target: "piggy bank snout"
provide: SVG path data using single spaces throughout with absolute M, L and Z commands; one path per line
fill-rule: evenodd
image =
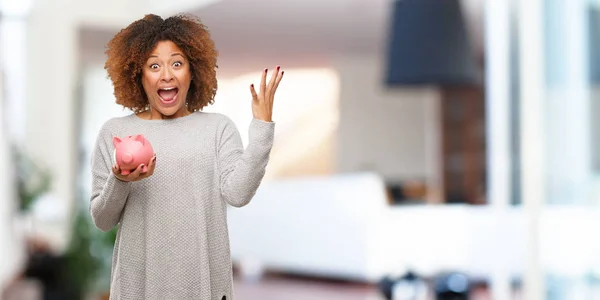
M 122 159 L 125 164 L 129 164 L 133 162 L 133 155 L 130 153 L 128 152 L 123 154 Z

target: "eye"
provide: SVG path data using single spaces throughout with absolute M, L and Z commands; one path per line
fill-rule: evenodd
M 178 61 L 172 64 L 174 65 L 172 66 L 177 67 L 181 67 L 182 65 L 182 63 Z
M 152 69 L 158 69 L 159 67 L 159 65 L 155 63 L 153 64 L 151 64 L 150 67 Z

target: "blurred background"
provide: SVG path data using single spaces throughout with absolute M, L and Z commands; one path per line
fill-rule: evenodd
M 215 0 L 0 0 L 0 298 L 5 299 L 108 299 L 110 263 L 115 232 L 103 233 L 92 225 L 88 211 L 91 185 L 90 156 L 99 127 L 109 118 L 132 113 L 115 104 L 112 86 L 103 67 L 105 45 L 116 32 L 150 12 L 166 17 L 181 12 L 195 13 L 209 28 L 220 52 L 216 104 L 204 110 L 226 114 L 236 122 L 245 144 L 251 117 L 249 83 L 259 83 L 261 70 L 281 65 L 286 73 L 275 101 L 276 139 L 266 177 L 250 205 L 228 211 L 236 299 L 372 299 L 600 299 L 600 31 L 600 0 L 335 0 L 323 1 Z

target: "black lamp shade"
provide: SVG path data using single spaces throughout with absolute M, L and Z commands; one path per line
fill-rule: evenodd
M 398 0 L 393 2 L 393 13 L 391 21 L 387 62 L 387 73 L 386 83 L 391 86 L 396 85 L 419 85 L 423 84 L 446 85 L 474 85 L 478 83 L 479 79 L 474 53 L 470 43 L 460 5 L 459 0 Z

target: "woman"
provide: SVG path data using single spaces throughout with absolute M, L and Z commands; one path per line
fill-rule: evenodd
M 216 70 L 217 52 L 206 28 L 195 18 L 188 16 L 175 16 L 164 20 L 155 15 L 147 15 L 119 32 L 108 44 L 106 69 L 113 84 L 117 103 L 132 110 L 132 115 L 109 119 L 100 130 L 92 159 L 92 191 L 90 212 L 96 226 L 106 232 L 119 223 L 112 264 L 110 299 L 194 299 L 209 300 L 232 299 L 232 270 L 228 235 L 226 210 L 228 205 L 239 207 L 246 205 L 254 195 L 264 175 L 274 137 L 274 124 L 271 119 L 274 95 L 284 73 L 278 67 L 267 83 L 267 69 L 263 71 L 259 93 L 250 85 L 253 118 L 249 130 L 249 145 L 243 150 L 240 134 L 232 121 L 222 114 L 201 112 L 202 108 L 213 103 L 217 87 Z M 121 175 L 121 168 L 113 160 L 113 136 L 128 136 L 142 133 L 150 142 L 156 154 L 145 167 L 143 163 L 126 176 Z

